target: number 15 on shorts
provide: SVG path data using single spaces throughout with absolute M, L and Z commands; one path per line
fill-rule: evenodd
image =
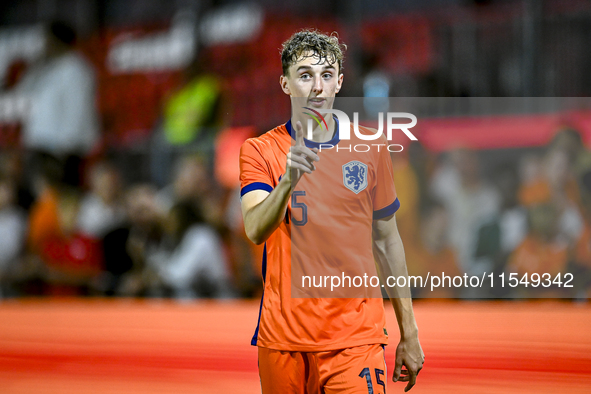
M 359 377 L 361 378 L 365 378 L 367 383 L 368 390 L 368 394 L 374 394 L 373 384 L 371 375 L 370 368 L 365 368 L 360 372 Z M 376 384 L 383 386 L 384 394 L 386 391 L 384 380 L 383 382 L 381 378 L 384 374 L 384 371 L 380 369 L 376 368 L 374 369 L 375 373 Z

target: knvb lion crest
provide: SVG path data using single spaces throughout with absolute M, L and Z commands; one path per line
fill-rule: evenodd
M 362 191 L 367 187 L 367 165 L 359 161 L 352 161 L 343 165 L 343 182 L 345 187 L 357 194 Z

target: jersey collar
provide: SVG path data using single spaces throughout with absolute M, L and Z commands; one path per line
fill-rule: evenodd
M 335 132 L 331 140 L 326 142 L 317 142 L 309 140 L 304 138 L 305 145 L 309 148 L 320 148 L 320 144 L 326 149 L 328 144 L 334 146 L 338 144 L 340 140 L 340 136 L 338 131 L 339 129 L 339 122 L 337 117 L 333 115 L 333 119 L 336 121 L 335 128 Z M 295 139 L 295 132 L 292 127 L 291 122 L 291 118 L 285 125 L 288 132 L 291 136 L 294 141 Z

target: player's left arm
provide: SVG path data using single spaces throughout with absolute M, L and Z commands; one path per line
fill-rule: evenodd
M 423 365 L 424 355 L 418 337 L 418 328 L 415 320 L 410 292 L 410 288 L 391 287 L 385 286 L 394 309 L 399 327 L 401 338 L 396 350 L 396 362 L 392 381 L 408 381 L 405 391 L 409 390 L 414 386 L 417 376 Z M 408 275 L 403 246 L 396 223 L 395 215 L 391 215 L 385 218 L 373 221 L 373 251 L 378 271 L 383 284 L 387 284 L 386 279 L 390 276 L 396 278 L 402 276 L 406 277 L 408 285 Z M 405 366 L 406 370 L 401 369 Z

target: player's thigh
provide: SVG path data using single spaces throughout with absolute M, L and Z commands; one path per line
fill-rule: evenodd
M 321 376 L 326 373 L 330 377 L 324 385 L 324 390 L 325 394 L 335 394 L 339 393 L 356 394 L 385 394 L 386 382 L 386 368 L 383 345 L 378 344 L 372 344 L 347 349 L 337 352 L 327 363 L 321 367 Z
M 307 393 L 306 386 L 307 364 L 305 360 L 305 354 L 298 352 L 281 351 L 259 347 L 258 351 L 259 373 L 261 382 L 262 394 L 286 393 L 301 394 Z

